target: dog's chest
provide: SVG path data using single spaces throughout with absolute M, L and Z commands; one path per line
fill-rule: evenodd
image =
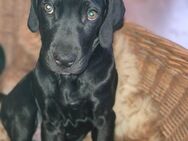
M 91 95 L 92 95 L 93 91 L 90 84 L 82 79 L 76 79 L 70 78 L 72 79 L 63 79 L 59 85 L 59 92 L 57 95 L 57 100 L 62 111 L 61 111 L 63 115 L 64 121 L 64 126 L 71 126 L 75 127 L 78 126 L 78 123 L 85 122 L 87 122 L 92 119 L 92 103 L 90 99 Z
M 58 97 L 60 98 L 61 102 L 64 106 L 69 106 L 76 107 L 76 105 L 82 105 L 87 102 L 88 102 L 91 96 L 94 92 L 94 89 L 92 87 L 92 83 L 89 82 L 89 80 L 79 79 L 75 79 L 71 78 L 73 79 L 63 79 L 59 85 L 59 95 Z
M 46 76 L 42 73 L 36 71 L 36 76 L 41 79 L 37 79 L 38 85 L 35 86 L 36 93 L 39 93 L 39 95 L 36 95 L 39 105 L 41 105 L 41 111 L 45 113 L 42 115 L 44 115 L 48 117 L 58 125 L 62 126 L 65 130 L 66 138 L 79 138 L 86 134 L 86 133 L 92 129 L 93 123 L 93 110 L 94 104 L 93 99 L 98 99 L 93 97 L 96 92 L 96 83 L 98 83 L 98 79 L 89 73 L 85 73 L 81 76 L 73 77 L 58 77 Z M 44 76 L 46 77 L 41 77 Z M 70 139 L 73 140 L 75 139 Z
M 90 84 L 85 82 L 85 81 L 79 79 L 73 80 L 75 79 L 68 80 L 70 79 L 66 80 L 62 80 L 62 81 L 59 86 L 59 92 L 57 96 L 58 105 L 59 107 L 57 108 L 61 109 L 60 114 L 61 112 L 62 123 L 67 137 L 68 139 L 70 134 L 72 138 L 74 135 L 76 139 L 78 137 L 88 132 L 91 129 L 93 116 L 92 111 L 92 102 L 90 101 L 90 97 L 92 94 L 91 88 Z

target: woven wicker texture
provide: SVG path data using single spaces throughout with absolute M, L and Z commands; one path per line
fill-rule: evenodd
M 149 95 L 150 95 L 160 104 L 161 114 L 163 116 L 161 125 L 161 129 L 167 141 L 188 141 L 188 51 L 174 43 L 160 37 L 154 35 L 142 28 L 138 26 L 131 24 L 127 24 L 124 31 L 126 38 L 129 38 L 130 46 L 135 49 L 135 51 L 142 65 L 141 72 L 142 70 L 142 79 L 140 83 L 140 86 L 143 91 Z
M 153 97 L 160 105 L 160 109 L 162 117 L 161 130 L 165 137 L 165 141 L 188 141 L 188 71 L 188 51 L 184 49 L 176 44 L 162 38 L 154 35 L 142 28 L 138 26 L 131 24 L 125 24 L 124 36 L 130 40 L 130 46 L 134 48 L 140 61 L 141 66 L 140 70 L 142 73 L 142 79 L 139 86 L 144 92 Z M 0 85 L 1 90 L 6 92 L 10 90 L 17 83 L 21 77 L 31 69 L 35 63 L 37 58 L 40 43 L 38 35 L 34 35 L 29 32 L 26 26 L 27 24 L 27 17 L 29 9 L 29 1 L 17 0 L 13 2 L 10 0 L 0 0 L 0 42 L 3 44 L 6 51 L 7 59 L 8 60 L 7 65 L 5 72 L 1 78 Z M 6 82 L 11 83 L 10 87 Z

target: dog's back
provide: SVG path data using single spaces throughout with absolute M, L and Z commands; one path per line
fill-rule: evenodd
M 0 45 L 0 75 L 2 73 L 5 67 L 5 55 L 2 45 Z M 0 120 L 0 140 L 1 141 L 9 141 L 9 138 Z M 5 96 L 4 94 L 0 93 L 0 110 L 1 108 L 1 103 L 3 99 Z M 1 120 L 1 112 L 0 114 L 0 118 Z
M 2 45 L 0 45 L 0 74 L 1 74 L 5 67 L 5 56 L 4 51 Z
M 4 128 L 3 124 L 2 126 L 1 117 L 1 112 L 0 114 L 0 141 L 10 141 L 10 140 L 5 129 Z M 4 94 L 0 93 L 0 110 L 1 108 L 1 103 L 3 99 L 5 96 Z

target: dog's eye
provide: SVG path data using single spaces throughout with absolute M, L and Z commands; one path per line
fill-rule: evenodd
M 45 3 L 44 5 L 44 9 L 46 13 L 51 15 L 52 14 L 54 13 L 54 7 L 50 4 Z
M 98 12 L 94 9 L 89 9 L 87 12 L 87 16 L 88 20 L 92 21 L 97 19 L 98 15 Z

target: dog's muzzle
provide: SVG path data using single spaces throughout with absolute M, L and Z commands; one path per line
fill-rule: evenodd
M 54 54 L 54 55 L 47 56 L 47 58 L 46 58 L 44 63 L 47 68 L 52 71 L 58 74 L 66 75 L 73 74 L 79 74 L 83 72 L 86 68 L 88 64 L 89 59 L 91 55 L 91 53 L 90 53 L 86 55 L 81 57 L 77 57 L 76 55 L 66 56 L 58 56 Z
M 84 55 L 80 55 L 82 54 L 77 52 L 76 51 L 71 53 L 67 52 L 68 53 L 61 53 L 53 48 L 46 53 L 48 54 L 42 54 L 46 56 L 44 57 L 41 56 L 41 59 L 45 61 L 43 62 L 48 69 L 56 73 L 65 75 L 74 74 L 79 74 L 81 73 L 87 68 L 89 60 L 90 60 L 91 56 L 95 49 L 99 44 L 99 42 L 98 38 L 96 39 L 95 39 L 91 47 L 87 52 L 88 53 L 84 53 Z M 42 59 L 43 58 L 45 59 Z

